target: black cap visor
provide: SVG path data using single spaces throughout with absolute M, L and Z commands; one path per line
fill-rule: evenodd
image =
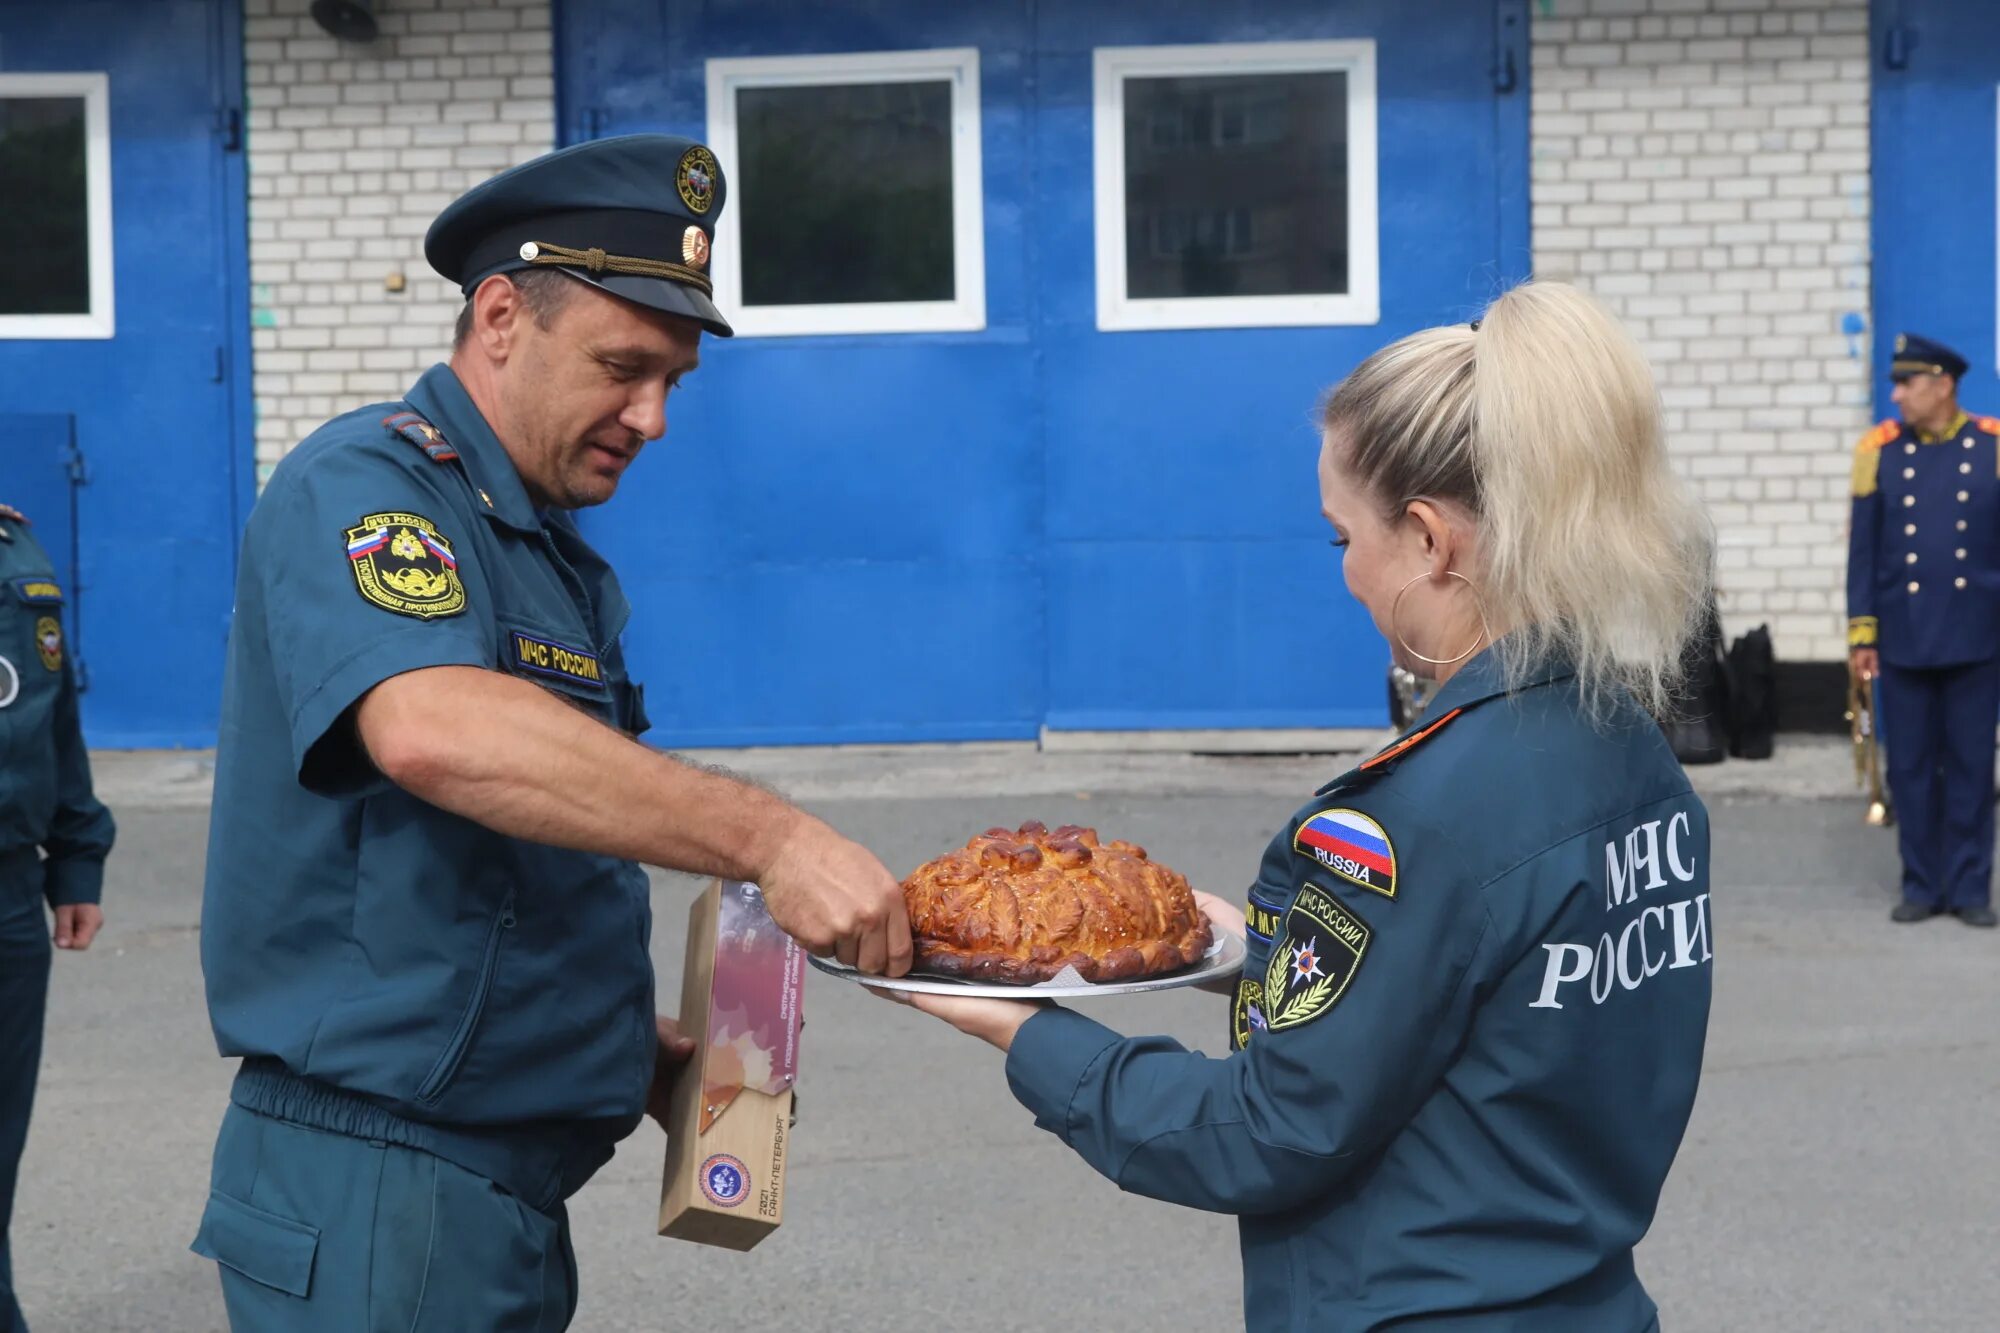
M 630 302 L 669 314 L 693 320 L 716 337 L 733 337 L 733 330 L 709 297 L 697 288 L 667 279 L 637 275 L 609 273 L 594 275 L 564 266 L 562 270 L 570 276 Z

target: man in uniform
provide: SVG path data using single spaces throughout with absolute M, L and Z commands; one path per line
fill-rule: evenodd
M 8 1229 L 17 1174 L 28 1128 L 37 1076 L 52 955 L 46 906 L 53 911 L 55 946 L 80 951 L 88 948 L 103 922 L 99 902 L 104 862 L 114 840 L 114 818 L 95 797 L 80 727 L 77 692 L 61 625 L 63 587 L 20 512 L 0 503 L 0 1333 L 25 1333 L 26 1325 L 13 1293 Z
M 577 1296 L 564 1200 L 609 1158 L 692 1050 L 653 1009 L 648 883 L 639 863 L 757 882 L 776 921 L 809 948 L 874 973 L 900 974 L 910 963 L 908 924 L 896 881 L 871 853 L 751 784 L 681 763 L 636 742 L 649 723 L 619 646 L 630 609 L 611 570 L 581 537 L 569 511 L 607 501 L 643 444 L 665 432 L 666 398 L 696 365 L 701 334 L 731 332 L 710 298 L 708 260 L 726 185 L 710 149 L 682 138 L 641 134 L 578 145 L 505 172 L 451 204 L 428 231 L 426 258 L 468 296 L 451 362 L 428 371 L 403 399 L 335 418 L 284 459 L 251 516 L 244 541 L 225 684 L 202 927 L 202 955 L 212 1024 L 222 1053 L 244 1057 L 217 1142 L 210 1197 L 193 1249 L 217 1261 L 233 1326 L 267 1331 L 405 1326 L 554 1331 L 568 1325 Z
M 1907 924 L 1949 911 L 1969 926 L 1995 926 L 1990 900 L 1994 834 L 1994 726 L 2000 707 L 2000 419 L 1969 417 L 1959 406 L 1956 389 L 1968 362 L 1948 347 L 1913 333 L 1897 339 L 1891 373 L 1900 420 L 1883 421 L 1860 441 L 1854 457 L 1847 592 L 1852 667 L 1863 680 L 1879 679 L 1888 778 L 1898 818 L 1903 884 L 1891 920 Z

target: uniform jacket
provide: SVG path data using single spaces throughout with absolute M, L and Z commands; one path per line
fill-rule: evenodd
M 1639 1333 L 1656 1313 L 1631 1264 L 1692 1110 L 1711 994 L 1708 816 L 1655 725 L 1627 696 L 1593 725 L 1567 669 L 1545 667 L 1509 696 L 1489 650 L 1442 687 L 1421 730 L 1319 791 L 1270 842 L 1248 896 L 1249 955 L 1231 1014 L 1230 1055 L 1209 1057 L 1164 1038 L 1124 1038 L 1066 1010 L 1037 1014 L 1018 1032 L 1006 1065 L 1012 1089 L 1038 1120 L 1125 1190 L 1241 1217 L 1247 1328 L 1263 1333 L 1353 1333 L 1390 1327 L 1547 1333 Z
M 1934 439 L 1899 421 L 1884 421 L 1858 443 L 1854 456 L 1847 592 L 1850 646 L 1875 646 L 1884 663 L 1913 668 L 1949 666 L 2000 659 L 2000 418 L 1960 416 L 1952 428 Z
M 404 399 L 341 416 L 314 433 L 278 466 L 250 519 L 243 545 L 222 712 L 201 941 L 210 1017 L 221 1052 L 312 1080 L 315 1095 L 265 1090 L 257 1108 L 318 1106 L 317 1119 L 375 1123 L 323 1089 L 356 1095 L 404 1120 L 459 1126 L 561 1126 L 608 1146 L 638 1122 L 655 1054 L 648 879 L 635 863 L 508 838 L 394 787 L 366 762 L 348 712 L 374 685 L 400 672 L 450 665 L 509 672 L 553 691 L 587 713 L 636 735 L 648 725 L 618 645 L 630 610 L 614 575 L 561 512 L 537 513 L 507 455 L 451 370 L 431 369 Z
M 0 855 L 40 848 L 42 892 L 51 907 L 100 901 L 104 861 L 116 837 L 113 816 L 94 795 L 80 723 L 76 682 L 62 623 L 65 592 L 47 556 L 28 528 L 0 517 Z

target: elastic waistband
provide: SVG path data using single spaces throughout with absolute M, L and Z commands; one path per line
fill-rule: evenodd
M 613 1155 L 613 1145 L 596 1126 L 553 1124 L 526 1126 L 451 1126 L 413 1120 L 390 1111 L 370 1099 L 293 1073 L 268 1056 L 245 1058 L 232 1086 L 231 1101 L 247 1110 L 298 1125 L 360 1139 L 379 1141 L 427 1152 L 491 1180 L 535 1208 L 549 1213 L 576 1191 Z

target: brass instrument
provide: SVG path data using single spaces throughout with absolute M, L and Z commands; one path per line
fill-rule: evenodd
M 1875 724 L 1874 681 L 1862 679 L 1850 662 L 1848 699 L 1845 716 L 1850 728 L 1857 785 L 1866 790 L 1869 800 L 1864 822 L 1873 827 L 1887 827 L 1895 824 L 1895 814 L 1883 779 L 1881 750 Z

